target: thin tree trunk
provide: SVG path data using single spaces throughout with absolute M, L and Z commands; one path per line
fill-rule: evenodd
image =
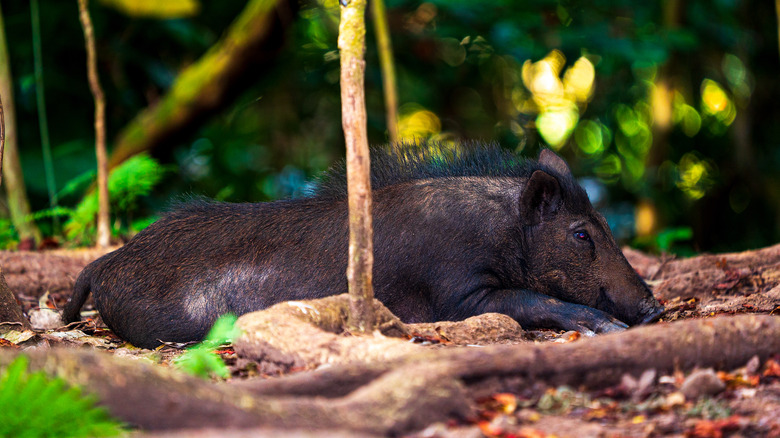
M 372 13 L 382 75 L 385 100 L 387 129 L 390 142 L 394 144 L 398 143 L 397 110 L 398 104 L 396 78 L 393 57 L 392 47 L 384 0 L 371 0 Z
M 17 301 L 15 296 L 8 286 L 5 279 L 2 267 L 0 267 L 0 322 L 8 322 L 17 324 L 24 328 L 29 328 L 29 324 L 23 314 L 21 307 Z M 0 95 L 0 184 L 2 181 L 2 167 L 5 139 L 5 128 L 4 115 L 2 102 L 2 98 Z M 0 326 L 0 331 L 6 327 Z
M 342 7 L 338 42 L 341 64 L 341 80 L 342 121 L 347 151 L 347 170 L 350 236 L 349 243 L 349 259 L 347 273 L 349 293 L 351 297 L 350 316 L 348 323 L 350 330 L 365 333 L 373 331 L 374 325 L 373 292 L 372 281 L 373 251 L 372 243 L 373 233 L 371 210 L 370 163 L 368 150 L 366 113 L 364 91 L 365 12 L 366 0 L 350 0 L 347 6 Z
M 97 177 L 99 205 L 97 227 L 97 246 L 104 248 L 110 246 L 110 213 L 108 183 L 108 170 L 106 146 L 105 121 L 105 97 L 98 78 L 95 44 L 93 27 L 88 9 L 88 0 L 78 0 L 81 21 L 85 37 L 88 77 L 90 88 L 95 100 L 95 128 L 97 167 Z
M 40 242 L 42 237 L 39 229 L 33 220 L 29 217 L 31 211 L 23 176 L 18 150 L 12 81 L 2 10 L 0 10 L 0 94 L 5 98 L 7 123 L 6 128 L 7 146 L 4 157 L 4 164 L 7 198 L 12 222 L 17 231 L 22 245 L 34 247 L 36 242 Z

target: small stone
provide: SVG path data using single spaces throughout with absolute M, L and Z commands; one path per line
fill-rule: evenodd
M 715 395 L 725 390 L 726 386 L 712 369 L 708 369 L 698 370 L 694 371 L 686 378 L 681 386 L 680 391 L 685 395 L 686 399 L 692 400 L 697 399 L 703 396 L 711 395 Z

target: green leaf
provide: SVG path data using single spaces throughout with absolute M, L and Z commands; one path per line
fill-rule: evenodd
M 215 347 L 220 345 L 232 343 L 233 339 L 238 335 L 238 329 L 236 325 L 237 320 L 237 316 L 229 313 L 221 316 L 217 319 L 204 340 L 204 343 L 210 343 Z
M 196 0 L 100 0 L 105 5 L 114 8 L 127 15 L 133 17 L 140 17 L 162 19 L 171 19 L 189 17 L 197 14 L 200 9 L 200 3 Z
M 657 244 L 659 249 L 664 252 L 669 252 L 670 248 L 677 242 L 690 240 L 693 236 L 692 228 L 688 227 L 680 227 L 678 228 L 673 228 L 667 229 L 659 233 L 656 239 Z
M 62 379 L 49 377 L 42 371 L 27 373 L 28 361 L 26 356 L 20 355 L 0 373 L 0 436 L 27 437 L 90 437 L 117 436 L 124 432 L 122 425 L 110 417 L 105 409 L 95 406 L 95 398 L 91 396 L 84 396 L 79 388 L 68 386 Z
M 225 314 L 218 318 L 207 335 L 204 341 L 191 347 L 181 356 L 174 362 L 176 367 L 189 374 L 204 378 L 208 378 L 215 376 L 222 378 L 229 378 L 230 372 L 220 356 L 216 354 L 213 350 L 221 345 L 232 343 L 233 339 L 238 335 L 238 329 L 236 326 L 237 317 L 232 314 Z

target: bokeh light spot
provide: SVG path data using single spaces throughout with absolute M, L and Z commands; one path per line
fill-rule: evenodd
M 686 153 L 681 159 L 680 163 L 678 164 L 679 178 L 677 185 L 688 197 L 695 200 L 703 197 L 708 189 L 714 184 L 714 174 L 715 170 L 712 164 L 702 159 L 696 153 Z
M 597 177 L 604 182 L 610 184 L 618 181 L 622 170 L 622 165 L 619 157 L 615 154 L 608 154 L 603 157 L 599 163 L 594 169 Z
M 588 155 L 599 155 L 604 152 L 605 145 L 602 125 L 597 122 L 589 120 L 582 120 L 577 126 L 574 133 L 575 140 L 577 145 L 581 151 Z
M 544 140 L 554 149 L 560 149 L 569 137 L 577 124 L 578 118 L 578 112 L 574 109 L 564 109 L 564 110 L 544 112 L 538 116 L 536 122 L 538 131 Z
M 400 115 L 398 125 L 399 139 L 412 141 L 414 140 L 427 139 L 439 134 L 441 131 L 441 123 L 439 117 L 434 113 L 415 103 L 410 103 L 402 106 L 399 111 Z

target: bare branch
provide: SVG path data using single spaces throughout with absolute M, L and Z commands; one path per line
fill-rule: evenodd
M 94 32 L 88 9 L 88 0 L 78 0 L 80 19 L 84 32 L 87 55 L 87 70 L 89 83 L 95 102 L 95 144 L 97 160 L 98 197 L 99 203 L 97 229 L 98 236 L 97 241 L 98 246 L 104 248 L 110 246 L 110 211 L 108 185 L 108 169 L 106 145 L 105 114 L 105 100 L 104 93 L 99 82 L 97 67 Z

